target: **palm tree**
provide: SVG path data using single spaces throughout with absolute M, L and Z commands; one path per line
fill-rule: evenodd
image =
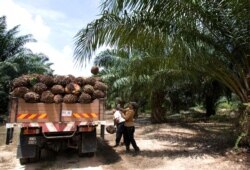
M 76 61 L 80 62 L 88 59 L 99 46 L 105 44 L 121 46 L 126 45 L 131 48 L 137 48 L 151 53 L 157 51 L 156 55 L 163 54 L 167 47 L 171 49 L 176 60 L 180 60 L 181 64 L 187 66 L 191 64 L 192 69 L 203 72 L 223 83 L 239 96 L 243 102 L 247 102 L 247 90 L 248 92 L 247 76 L 249 73 L 249 31 L 247 31 L 249 27 L 249 20 L 247 13 L 250 4 L 245 0 L 235 3 L 232 1 L 219 1 L 215 2 L 211 5 L 210 1 L 180 1 L 158 1 L 152 2 L 148 1 L 106 0 L 103 6 L 104 11 L 101 18 L 94 21 L 88 25 L 86 29 L 82 29 L 76 36 L 76 44 L 75 55 Z
M 174 111 L 178 111 L 179 107 L 178 102 L 174 102 L 179 99 L 177 95 L 170 95 L 175 91 L 190 92 L 190 87 L 189 90 L 185 90 L 188 86 L 191 87 L 190 83 L 194 85 L 194 81 L 190 81 L 191 77 L 189 76 L 187 72 L 184 72 L 176 67 L 167 68 L 166 66 L 169 61 L 166 57 L 165 61 L 162 57 L 151 57 L 141 52 L 135 51 L 129 51 L 125 49 L 120 49 L 118 50 L 108 50 L 101 53 L 95 58 L 95 64 L 104 68 L 100 75 L 103 77 L 110 87 L 108 91 L 109 95 L 108 99 L 115 99 L 118 95 L 127 101 L 131 100 L 136 101 L 142 104 L 146 102 L 149 103 L 152 111 L 151 116 L 153 122 L 161 122 L 165 121 L 167 107 L 163 104 L 167 102 L 166 100 L 167 94 L 169 98 L 170 96 L 171 107 Z
M 95 64 L 104 68 L 100 74 L 110 85 L 109 94 L 110 98 L 115 98 L 119 96 L 128 101 L 134 100 L 139 101 L 142 97 L 142 96 L 146 97 L 148 93 L 143 93 L 145 92 L 147 87 L 143 85 L 145 79 L 138 79 L 134 77 L 133 76 L 130 72 L 131 63 L 137 58 L 140 56 L 135 54 L 134 52 L 130 52 L 125 49 L 121 49 L 119 50 L 107 50 L 101 53 L 96 57 L 94 62 Z
M 210 77 L 226 86 L 239 97 L 242 103 L 250 102 L 250 34 L 249 12 L 250 5 L 248 0 L 235 1 L 231 0 L 226 1 L 222 0 L 212 2 L 208 0 L 200 1 L 193 0 L 187 1 L 172 1 L 160 0 L 156 1 L 128 0 L 105 0 L 103 4 L 103 12 L 100 18 L 92 22 L 85 28 L 79 31 L 76 37 L 75 59 L 80 64 L 85 61 L 87 61 L 98 48 L 103 45 L 108 45 L 120 48 L 125 46 L 130 49 L 136 49 L 148 54 L 152 57 L 156 57 L 169 58 L 187 71 L 199 73 Z M 241 112 L 241 117 L 245 120 L 243 124 L 247 125 L 247 110 Z M 247 135 L 247 128 L 242 133 L 243 137 Z M 133 72 L 141 72 L 139 69 Z
M 9 58 L 2 62 L 0 62 L 0 104 L 0 112 L 2 113 L 6 113 L 7 111 L 9 91 L 9 85 L 11 80 L 24 74 L 30 74 L 34 73 L 43 74 L 53 74 L 53 70 L 49 67 L 53 64 L 48 61 L 48 59 L 45 55 L 41 54 L 35 54 L 30 51 L 30 52 L 21 53 L 17 54 L 13 57 Z
M 19 26 L 15 26 L 15 27 L 7 31 L 6 18 L 5 16 L 2 17 L 0 17 L 0 61 L 4 61 L 8 58 L 12 57 L 17 54 L 26 50 L 27 50 L 24 46 L 26 43 L 31 42 L 35 42 L 35 41 L 30 34 L 26 35 L 18 36 L 19 30 L 18 32 Z
M 11 63 L 16 66 L 15 67 L 16 72 L 15 76 L 20 76 L 23 74 L 30 74 L 34 73 L 43 74 L 53 74 L 53 70 L 51 69 L 52 63 L 50 63 L 48 57 L 42 53 L 36 54 L 30 51 L 25 51 L 19 53 L 13 57 L 6 60 L 5 59 L 5 63 Z
M 23 74 L 37 73 L 44 74 L 52 74 L 53 70 L 49 67 L 53 64 L 49 62 L 47 57 L 43 54 L 35 54 L 24 46 L 26 43 L 35 41 L 30 34 L 20 36 L 18 35 L 19 31 L 18 32 L 19 25 L 7 31 L 6 17 L 2 16 L 4 17 L 0 17 L 0 113 L 7 113 L 8 100 L 9 90 L 9 82 L 13 79 Z

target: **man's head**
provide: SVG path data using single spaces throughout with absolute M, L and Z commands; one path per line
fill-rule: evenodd
M 135 102 L 129 102 L 128 108 L 129 107 L 131 109 L 136 110 L 138 108 L 138 104 Z

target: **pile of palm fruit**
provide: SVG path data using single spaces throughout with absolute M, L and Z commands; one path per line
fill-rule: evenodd
M 47 75 L 33 74 L 28 75 L 24 75 L 20 77 L 14 79 L 11 83 L 11 96 L 16 97 L 23 98 L 26 102 L 31 103 L 35 103 L 39 102 L 46 103 L 91 103 L 93 100 L 106 97 L 107 86 L 100 77 L 92 76 L 87 78 L 79 77 L 75 77 L 71 75 L 65 76 L 58 75 L 54 76 Z

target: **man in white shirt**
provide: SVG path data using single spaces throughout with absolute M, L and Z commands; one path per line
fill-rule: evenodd
M 113 146 L 115 147 L 119 146 L 120 141 L 122 136 L 124 132 L 124 126 L 125 120 L 121 115 L 121 113 L 117 108 L 114 113 L 114 126 L 115 124 L 117 128 L 116 135 L 116 144 Z

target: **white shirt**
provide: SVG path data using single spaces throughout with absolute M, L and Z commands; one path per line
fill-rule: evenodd
M 118 123 L 125 122 L 125 120 L 121 115 L 120 111 L 118 110 L 116 110 L 114 114 L 114 119 L 116 119 L 120 122 Z

